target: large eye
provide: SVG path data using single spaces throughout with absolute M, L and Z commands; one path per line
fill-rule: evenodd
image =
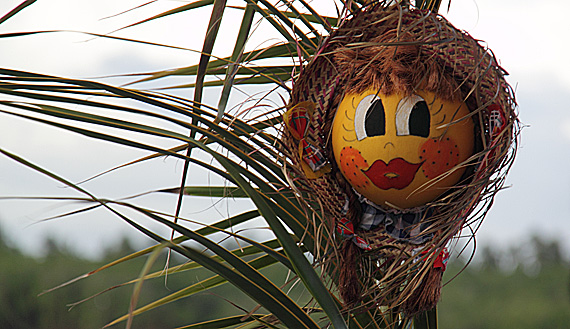
M 364 97 L 357 106 L 355 113 L 355 130 L 356 136 L 359 141 L 367 137 L 380 136 L 385 134 L 385 114 L 384 107 L 380 98 L 376 95 L 369 95 Z
M 425 100 L 421 97 L 417 95 L 412 95 L 402 99 L 399 103 L 396 112 L 396 131 L 398 136 L 413 135 L 413 136 L 428 137 L 430 132 L 430 114 L 428 106 Z

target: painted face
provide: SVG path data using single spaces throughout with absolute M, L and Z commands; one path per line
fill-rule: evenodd
M 465 170 L 462 164 L 473 154 L 474 144 L 474 125 L 465 103 L 442 101 L 432 93 L 422 92 L 406 97 L 397 94 L 383 95 L 371 89 L 361 94 L 347 94 L 341 102 L 334 119 L 332 131 L 332 144 L 335 160 L 342 173 L 356 191 L 375 203 L 383 207 L 410 208 L 420 206 L 432 201 L 458 182 Z

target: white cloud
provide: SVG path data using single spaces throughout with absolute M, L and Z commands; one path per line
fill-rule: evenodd
M 562 134 L 566 139 L 567 142 L 570 142 L 570 118 L 565 118 L 562 122 L 560 126 Z

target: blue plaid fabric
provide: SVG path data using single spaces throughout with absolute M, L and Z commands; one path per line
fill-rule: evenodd
M 395 213 L 386 211 L 369 203 L 366 199 L 361 200 L 362 212 L 362 217 L 359 225 L 359 229 L 368 231 L 384 225 L 386 233 L 396 239 L 406 241 L 415 244 L 421 244 L 433 237 L 433 233 L 424 233 L 429 226 L 429 221 L 427 224 L 424 218 L 429 218 L 429 213 L 425 211 L 409 212 L 403 212 Z

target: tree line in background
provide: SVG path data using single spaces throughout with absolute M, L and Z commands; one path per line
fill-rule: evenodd
M 494 249 L 490 246 L 484 246 L 477 251 L 476 260 L 465 268 L 462 258 L 452 261 L 444 277 L 444 282 L 448 282 L 442 291 L 442 297 L 439 307 L 440 328 L 533 328 L 565 328 L 570 321 L 570 262 L 565 258 L 559 241 L 533 237 L 522 244 L 504 249 Z M 0 233 L 0 328 L 101 328 L 115 319 L 127 313 L 134 285 L 125 285 L 99 295 L 98 293 L 138 278 L 146 260 L 138 258 L 111 268 L 57 290 L 40 295 L 44 291 L 95 269 L 111 261 L 135 251 L 126 239 L 113 248 L 107 250 L 101 260 L 96 261 L 83 258 L 51 239 L 46 240 L 44 257 L 31 257 L 10 246 Z M 256 306 L 241 293 L 230 286 L 224 285 L 214 290 L 169 304 L 135 318 L 133 328 L 173 328 L 216 318 L 219 313 L 243 314 Z M 181 272 L 168 276 L 166 283 L 163 278 L 145 281 L 138 304 L 143 305 L 212 275 L 202 269 Z M 288 273 L 282 273 L 279 269 L 269 267 L 266 275 L 280 276 L 284 283 Z M 165 255 L 154 264 L 153 270 L 160 271 L 164 266 L 166 259 Z M 175 258 L 171 265 L 183 260 Z M 73 303 L 92 297 L 77 305 Z
M 534 236 L 516 245 L 501 249 L 486 245 L 477 250 L 476 258 L 466 269 L 460 262 L 454 262 L 445 273 L 443 282 L 448 282 L 442 290 L 442 296 L 439 305 L 440 328 L 459 329 L 492 328 L 567 328 L 570 321 L 570 262 L 564 255 L 561 241 Z M 454 276 L 461 271 L 460 276 Z

